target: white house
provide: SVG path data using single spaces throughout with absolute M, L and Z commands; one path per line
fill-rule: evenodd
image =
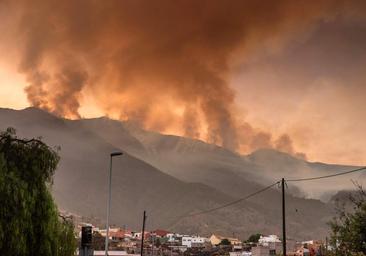
M 270 235 L 268 236 L 260 236 L 260 239 L 258 240 L 258 244 L 262 246 L 268 246 L 275 243 L 281 243 L 281 241 L 277 235 Z
M 182 246 L 186 246 L 188 248 L 196 247 L 200 247 L 204 246 L 205 243 L 208 239 L 204 237 L 194 236 L 183 236 L 182 239 Z
M 258 241 L 258 246 L 252 248 L 252 256 L 274 255 L 275 255 L 283 253 L 282 252 L 282 243 L 278 236 L 276 235 L 270 235 L 268 236 L 261 236 L 259 240 Z
M 183 236 L 182 239 L 182 246 L 186 246 L 187 248 L 191 248 L 192 246 L 192 237 L 190 236 Z
M 232 251 L 234 252 L 229 252 L 229 256 L 252 256 L 252 252 L 240 251 Z

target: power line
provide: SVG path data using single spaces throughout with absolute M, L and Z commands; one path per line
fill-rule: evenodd
M 267 190 L 271 188 L 276 185 L 280 184 L 280 180 L 262 189 L 256 191 L 246 196 L 233 201 L 207 210 L 205 210 L 195 213 L 180 216 L 177 218 L 183 218 L 196 216 L 205 214 L 219 210 L 239 203 L 250 198 Z M 312 177 L 307 178 L 289 179 L 284 180 L 287 182 L 295 182 L 306 181 L 315 180 L 334 177 L 356 172 L 366 170 L 366 166 L 360 168 L 342 172 L 334 174 L 322 176 Z
M 286 179 L 287 182 L 294 182 L 305 181 L 316 180 L 321 179 L 334 177 L 356 172 L 366 170 L 366 167 L 362 167 L 360 168 L 351 170 L 338 173 L 329 175 L 313 177 L 306 178 L 292 179 Z
M 199 212 L 181 216 L 178 218 L 183 218 L 195 216 L 205 214 L 221 209 L 234 205 L 250 198 L 271 188 L 276 185 L 280 183 L 280 181 L 278 181 L 262 189 L 256 191 L 244 197 L 231 202 L 225 204 L 217 207 Z

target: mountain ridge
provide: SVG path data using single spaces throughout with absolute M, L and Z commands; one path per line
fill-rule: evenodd
M 237 205 L 208 214 L 195 217 L 179 218 L 184 215 L 216 207 L 244 196 L 273 182 L 274 178 L 265 176 L 267 166 L 262 162 L 256 162 L 248 156 L 241 156 L 220 147 L 177 136 L 168 136 L 141 130 L 139 137 L 134 135 L 135 130 L 125 123 L 105 118 L 75 120 L 61 119 L 37 108 L 23 110 L 8 110 L 0 109 L 0 130 L 13 125 L 18 131 L 20 136 L 35 137 L 42 135 L 45 141 L 53 145 L 61 144 L 61 161 L 55 176 L 54 195 L 58 204 L 64 209 L 85 215 L 91 214 L 104 220 L 107 185 L 108 154 L 114 150 L 121 150 L 127 153 L 114 161 L 112 223 L 123 224 L 138 228 L 140 213 L 146 209 L 151 214 L 150 227 L 171 228 L 180 232 L 190 232 L 206 235 L 219 232 L 226 234 L 236 233 L 243 238 L 255 232 L 280 233 L 280 191 L 275 188 Z M 290 214 L 288 218 L 289 235 L 305 239 L 324 236 L 328 230 L 326 223 L 333 214 L 330 206 L 318 200 L 288 195 L 286 195 Z M 143 140 L 143 136 L 154 137 L 147 142 Z

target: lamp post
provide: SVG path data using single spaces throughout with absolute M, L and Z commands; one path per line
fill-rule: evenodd
M 106 230 L 105 249 L 105 256 L 108 256 L 108 252 L 109 234 L 109 221 L 110 213 L 111 195 L 111 191 L 112 173 L 112 161 L 113 157 L 122 155 L 122 152 L 114 152 L 110 154 L 110 162 L 109 181 L 109 187 L 108 200 L 107 211 Z

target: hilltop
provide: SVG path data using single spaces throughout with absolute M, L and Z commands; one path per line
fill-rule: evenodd
M 353 167 L 307 162 L 278 151 L 267 149 L 257 151 L 247 156 L 243 156 L 224 148 L 197 140 L 177 136 L 161 134 L 144 130 L 129 123 L 103 118 L 73 120 L 62 119 L 35 107 L 22 110 L 0 109 L 0 130 L 10 127 L 15 127 L 20 137 L 42 137 L 49 145 L 61 147 L 61 161 L 56 174 L 53 187 L 53 194 L 60 208 L 77 214 L 104 219 L 106 206 L 109 153 L 116 150 L 121 150 L 126 154 L 114 160 L 113 173 L 113 186 L 111 219 L 113 223 L 139 229 L 142 211 L 147 209 L 149 228 L 165 228 L 188 233 L 198 233 L 204 235 L 218 233 L 229 235 L 234 232 L 244 238 L 253 233 L 281 233 L 280 190 L 275 187 L 247 201 L 209 214 L 185 218 L 181 216 L 221 205 L 244 196 L 275 181 L 280 177 L 312 175 L 316 174 L 321 175 Z M 288 196 L 288 232 L 290 237 L 303 239 L 324 237 L 328 231 L 326 223 L 333 215 L 333 206 L 316 199 L 311 199 L 301 183 L 297 188 L 291 185 Z M 341 190 L 336 187 L 327 188 L 323 185 L 314 187 L 318 198 L 328 190 Z M 340 183 L 339 187 L 345 186 Z

